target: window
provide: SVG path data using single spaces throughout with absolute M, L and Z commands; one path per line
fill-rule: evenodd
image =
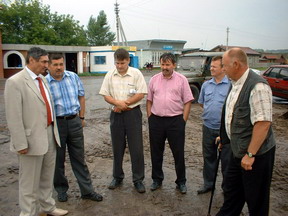
M 268 77 L 277 78 L 279 76 L 280 68 L 272 68 L 272 69 L 267 75 Z
M 17 51 L 8 51 L 8 52 L 4 54 L 3 59 L 4 69 L 17 68 L 23 68 L 25 65 L 25 59 L 22 53 L 21 53 Z
M 98 64 L 96 65 L 102 64 L 106 64 L 106 56 L 94 56 L 94 64 Z
M 160 56 L 165 52 L 162 52 L 152 51 L 152 62 L 154 66 L 156 65 L 160 65 L 160 60 L 159 62 Z
M 12 53 L 14 54 L 10 54 L 8 57 L 8 67 L 22 67 L 22 64 L 21 59 L 18 54 Z
M 280 73 L 280 78 L 287 78 L 288 76 L 288 69 L 282 69 Z

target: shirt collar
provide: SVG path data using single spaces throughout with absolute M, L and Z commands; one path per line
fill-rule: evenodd
M 25 67 L 25 68 L 30 76 L 31 76 L 31 77 L 34 81 L 38 76 L 33 72 L 26 66 Z
M 247 78 L 249 73 L 249 67 L 244 73 L 236 82 L 232 80 L 231 81 L 233 86 L 243 85 Z
M 50 75 L 50 71 L 46 77 L 46 78 L 50 84 L 51 81 L 59 81 L 57 80 L 52 76 Z M 61 80 L 60 81 L 64 79 L 65 77 L 69 77 L 71 75 L 66 71 L 64 70 L 63 76 Z
M 214 77 L 207 82 L 217 84 L 226 83 L 229 83 L 229 80 L 227 76 L 225 75 L 222 80 L 218 83 L 216 83 L 215 78 Z
M 168 78 L 164 77 L 163 73 L 161 71 L 161 78 L 167 80 L 169 80 L 173 78 L 175 74 L 175 72 L 174 70 L 170 78 Z
M 118 71 L 116 67 L 113 73 L 114 76 L 117 75 L 121 77 L 128 76 L 132 76 L 131 70 L 129 65 L 127 71 L 124 75 L 121 75 Z

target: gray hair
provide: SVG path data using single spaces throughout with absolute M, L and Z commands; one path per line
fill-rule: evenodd
M 41 57 L 42 56 L 47 56 L 48 54 L 48 52 L 46 50 L 42 49 L 39 47 L 31 47 L 28 51 L 26 58 L 26 64 L 29 64 L 29 61 L 30 57 L 31 57 L 38 61 Z

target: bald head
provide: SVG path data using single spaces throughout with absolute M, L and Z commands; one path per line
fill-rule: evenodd
M 228 77 L 235 81 L 237 81 L 245 72 L 248 68 L 248 60 L 247 56 L 245 52 L 239 48 L 234 48 L 230 49 L 223 54 L 223 61 L 222 59 L 223 67 L 224 71 Z
M 247 57 L 246 53 L 241 49 L 239 48 L 231 48 L 233 49 L 229 49 L 225 54 L 227 54 L 230 58 L 233 62 L 233 60 L 237 60 L 243 65 L 244 65 L 248 66 Z

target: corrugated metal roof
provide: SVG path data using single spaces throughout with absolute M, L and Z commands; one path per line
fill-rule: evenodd
M 281 58 L 281 57 L 273 55 L 274 56 L 270 55 L 266 55 L 261 58 L 270 59 L 277 59 Z

